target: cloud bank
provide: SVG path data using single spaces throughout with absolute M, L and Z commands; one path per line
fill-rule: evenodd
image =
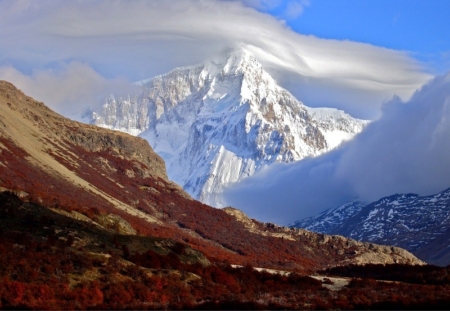
M 343 109 L 356 116 L 370 118 L 378 116 L 381 103 L 396 94 L 405 99 L 418 87 L 430 78 L 418 62 L 405 52 L 390 50 L 356 42 L 329 40 L 298 34 L 287 27 L 283 21 L 255 9 L 267 10 L 272 2 L 262 0 L 222 1 L 215 0 L 143 1 L 104 1 L 23 0 L 21 1 L 0 1 L 0 66 L 3 72 L 11 67 L 27 78 L 66 66 L 68 71 L 72 62 L 84 64 L 106 81 L 118 78 L 135 81 L 167 72 L 175 67 L 196 64 L 231 45 L 243 45 L 257 57 L 268 71 L 297 97 L 309 106 L 331 106 Z M 307 1 L 288 1 L 285 14 L 299 15 L 308 3 Z M 81 93 L 83 89 L 68 93 Z
M 317 158 L 303 160 L 297 163 L 275 165 L 229 188 L 225 194 L 226 203 L 239 208 L 254 218 L 286 224 L 305 217 L 314 215 L 328 208 L 335 207 L 351 199 L 358 198 L 367 202 L 397 193 L 417 193 L 421 195 L 433 194 L 450 187 L 450 145 L 449 141 L 450 129 L 450 73 L 444 76 L 439 76 L 416 92 L 408 102 L 404 102 L 397 97 L 384 105 L 382 117 L 378 120 L 373 122 L 359 135 L 352 141 L 344 145 L 339 149 Z

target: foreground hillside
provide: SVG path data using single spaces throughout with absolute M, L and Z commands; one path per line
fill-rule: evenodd
M 226 309 L 395 309 L 403 308 L 414 309 L 446 308 L 450 302 L 450 269 L 427 266 L 393 265 L 376 265 L 339 267 L 318 272 L 324 276 L 311 277 L 296 273 L 273 274 L 266 271 L 259 272 L 249 265 L 232 268 L 226 260 L 211 262 L 201 253 L 182 243 L 170 239 L 117 233 L 117 229 L 127 227 L 123 222 L 108 229 L 100 226 L 79 214 L 77 220 L 66 213 L 24 201 L 11 192 L 2 192 L 0 196 L 0 308 L 5 309 Z M 98 215 L 93 219 L 104 224 L 105 219 Z

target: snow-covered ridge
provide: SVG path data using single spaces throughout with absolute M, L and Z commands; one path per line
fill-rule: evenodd
M 322 233 L 329 232 L 333 232 L 343 225 L 343 223 L 361 211 L 367 204 L 359 201 L 355 200 L 346 203 L 340 206 L 325 211 L 316 216 L 306 218 L 302 220 L 297 221 L 289 225 L 291 227 L 300 228 L 304 228 L 311 231 L 316 232 Z
M 228 49 L 198 65 L 175 69 L 167 74 L 139 82 L 141 92 L 140 96 L 119 98 L 114 96 L 107 98 L 101 110 L 92 113 L 90 122 L 100 126 L 121 130 L 147 139 L 151 145 L 166 161 L 169 177 L 180 185 L 194 197 L 214 206 L 221 206 L 220 192 L 225 184 L 239 181 L 273 163 L 297 161 L 309 156 L 316 156 L 333 148 L 361 131 L 367 122 L 356 119 L 336 109 L 308 108 L 277 84 L 251 53 L 242 48 Z
M 308 112 L 319 126 L 327 142 L 328 151 L 335 148 L 345 141 L 351 140 L 354 136 L 354 134 L 362 131 L 363 129 L 370 121 L 357 119 L 353 118 L 342 110 L 331 108 L 316 108 L 306 107 Z
M 290 226 L 327 234 L 336 234 L 362 241 L 402 247 L 418 255 L 423 259 L 433 263 L 448 264 L 450 257 L 449 250 L 450 244 L 449 240 L 450 228 L 450 188 L 437 194 L 423 197 L 416 194 L 398 194 L 383 198 L 370 204 L 366 204 L 355 201 L 347 203 L 339 207 L 328 210 L 315 217 L 311 217 L 295 222 Z

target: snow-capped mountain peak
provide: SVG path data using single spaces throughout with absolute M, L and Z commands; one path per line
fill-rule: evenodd
M 100 111 L 93 113 L 91 122 L 101 126 L 120 130 L 146 138 L 152 146 L 166 161 L 169 177 L 184 187 L 193 197 L 215 206 L 221 206 L 220 192 L 224 184 L 236 182 L 275 162 L 287 162 L 296 161 L 308 156 L 316 156 L 333 148 L 343 141 L 360 132 L 366 123 L 334 109 L 307 108 L 290 93 L 278 85 L 253 55 L 244 48 L 240 47 L 226 50 L 198 65 L 176 69 L 164 75 L 140 82 L 142 92 L 138 97 L 119 98 L 109 97 Z
M 242 74 L 251 73 L 251 71 L 255 71 L 262 70 L 262 66 L 260 64 L 252 54 L 242 47 L 237 47 L 233 48 L 227 48 L 222 51 L 218 54 L 212 57 L 204 62 L 205 72 L 211 74 L 213 77 L 221 75 L 236 74 Z

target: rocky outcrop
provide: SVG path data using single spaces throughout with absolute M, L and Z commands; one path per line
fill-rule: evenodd
M 137 162 L 144 164 L 146 166 L 141 166 L 140 173 L 143 176 L 158 176 L 164 179 L 167 179 L 165 164 L 161 157 L 154 152 L 150 147 L 146 140 L 125 134 L 120 134 L 117 132 L 99 132 L 98 128 L 86 127 L 80 127 L 68 133 L 68 139 L 77 145 L 89 151 L 94 152 L 106 151 L 112 155 L 127 159 L 131 159 Z
M 321 234 L 301 229 L 297 229 L 279 226 L 271 223 L 267 223 L 263 226 L 258 222 L 250 218 L 244 213 L 238 209 L 229 207 L 222 209 L 227 213 L 233 216 L 238 221 L 242 223 L 250 232 L 264 236 L 268 236 L 278 238 L 284 240 L 303 242 L 305 248 L 314 253 L 313 246 L 317 246 L 317 249 L 325 249 L 328 256 L 337 258 L 341 257 L 345 259 L 334 265 L 357 264 L 395 264 L 424 265 L 425 263 L 404 249 L 397 247 L 373 244 L 373 243 L 360 242 L 352 239 L 337 235 L 331 235 Z
M 107 229 L 113 230 L 115 232 L 119 234 L 128 235 L 136 235 L 136 231 L 131 225 L 128 221 L 125 220 L 121 217 L 117 215 L 111 214 L 103 214 L 95 217 L 95 221 L 103 227 Z
M 344 260 L 342 264 L 395 264 L 424 265 L 425 263 L 407 251 L 398 247 L 379 245 L 371 243 L 359 242 L 358 241 L 341 236 L 331 235 L 314 235 L 309 236 L 319 244 L 329 245 L 331 247 L 340 247 L 340 252 L 349 254 L 354 256 L 351 258 Z

